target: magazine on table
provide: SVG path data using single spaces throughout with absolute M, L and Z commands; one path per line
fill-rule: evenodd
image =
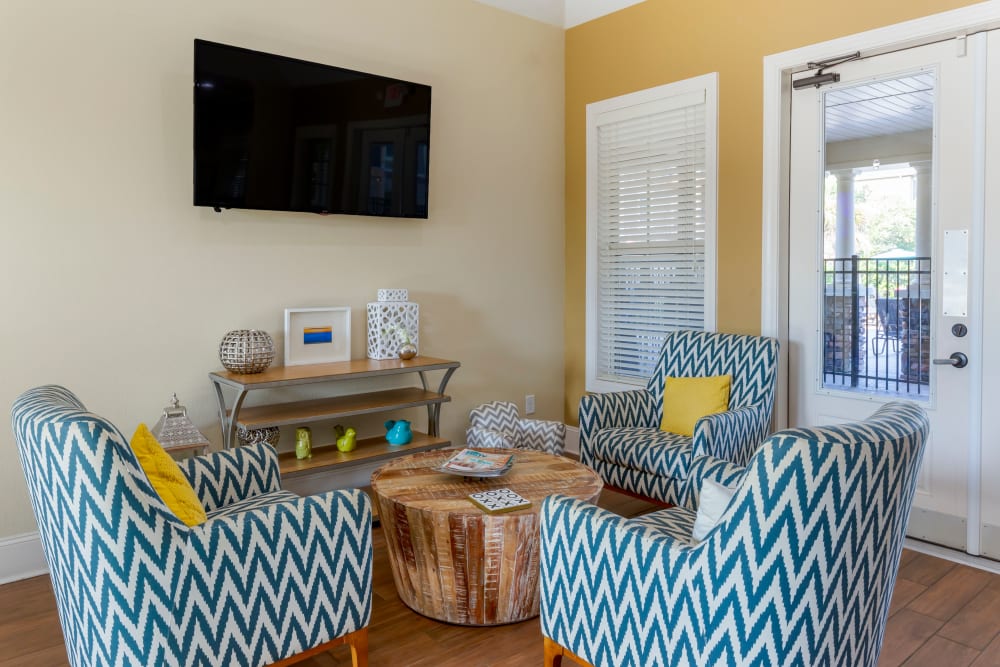
M 485 477 L 501 475 L 509 471 L 514 459 L 513 453 L 505 452 L 489 453 L 468 449 L 463 449 L 457 453 L 436 469 L 437 471 L 461 475 Z

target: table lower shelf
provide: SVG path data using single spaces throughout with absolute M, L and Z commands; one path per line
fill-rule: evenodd
M 312 456 L 307 459 L 297 459 L 294 452 L 279 453 L 279 469 L 283 478 L 335 469 L 340 466 L 344 467 L 386 460 L 408 454 L 446 447 L 451 444 L 450 440 L 414 431 L 412 441 L 405 445 L 390 445 L 382 435 L 358 440 L 356 449 L 350 452 L 340 452 L 335 445 L 325 445 L 312 448 Z
M 250 429 L 278 426 L 300 425 L 318 421 L 329 421 L 350 416 L 383 412 L 390 410 L 435 405 L 451 401 L 449 396 L 415 387 L 406 387 L 366 393 L 246 407 L 239 411 L 236 421 L 239 426 Z M 231 411 L 227 411 L 227 418 L 232 418 Z

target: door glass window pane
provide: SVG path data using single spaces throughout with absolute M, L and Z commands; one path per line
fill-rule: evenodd
M 825 174 L 823 229 L 822 338 L 824 388 L 922 398 L 928 398 L 930 352 L 933 124 L 936 76 L 930 70 L 831 90 L 824 94 Z

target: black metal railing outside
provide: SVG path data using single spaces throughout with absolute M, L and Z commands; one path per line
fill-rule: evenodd
M 861 258 L 855 257 L 824 259 L 823 320 L 823 387 L 897 393 L 927 397 L 929 388 L 930 338 L 931 259 L 927 257 L 901 258 Z

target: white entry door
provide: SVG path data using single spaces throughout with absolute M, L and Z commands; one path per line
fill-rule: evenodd
M 1000 319 L 983 307 L 983 255 L 988 252 L 983 223 L 983 114 L 975 100 L 984 90 L 986 34 L 893 52 L 828 68 L 841 76 L 839 83 L 792 91 L 788 305 L 789 425 L 826 424 L 863 419 L 888 400 L 913 400 L 926 408 L 933 421 L 908 532 L 910 536 L 979 554 L 980 505 L 979 471 L 990 472 L 980 466 L 983 411 L 979 407 L 986 361 L 996 370 L 998 360 L 981 355 L 984 320 L 1000 331 Z M 994 452 L 982 462 L 1000 473 L 1000 453 Z M 1000 557 L 1000 531 L 995 555 Z
M 981 256 L 988 260 L 983 262 L 983 283 L 981 327 L 983 331 L 981 387 L 981 401 L 975 407 L 981 416 L 982 442 L 978 485 L 981 489 L 980 498 L 981 554 L 1000 560 L 1000 262 L 997 254 L 1000 249 L 1000 127 L 1000 31 L 995 30 L 988 32 L 986 64 L 985 116 L 987 121 L 986 139 L 978 148 L 985 163 L 984 195 L 983 200 L 985 227 L 982 248 L 973 253 L 973 257 Z

